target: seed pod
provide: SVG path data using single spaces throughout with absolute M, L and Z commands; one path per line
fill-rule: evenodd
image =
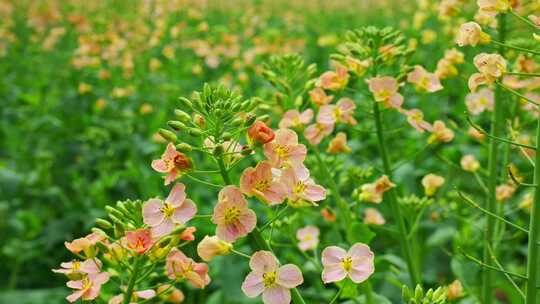
M 188 134 L 192 136 L 196 136 L 194 137 L 200 136 L 202 135 L 202 131 L 200 129 L 194 128 L 189 128 L 188 130 Z
M 177 137 L 176 134 L 168 130 L 161 128 L 158 132 L 163 138 L 169 142 L 174 143 L 177 141 Z
M 191 116 L 187 113 L 179 109 L 175 109 L 174 112 L 175 116 L 181 121 L 185 123 L 191 120 Z
M 111 229 L 113 228 L 112 223 L 104 219 L 98 218 L 96 220 L 96 225 L 104 229 Z
M 105 209 L 109 214 L 110 215 L 112 215 L 120 219 L 124 218 L 124 214 L 118 210 L 111 206 L 106 206 Z
M 167 124 L 169 127 L 177 131 L 180 131 L 185 128 L 185 124 L 179 121 L 174 121 L 168 121 Z
M 182 152 L 191 152 L 192 150 L 192 146 L 186 143 L 181 143 L 176 145 L 176 149 Z
M 188 99 L 184 97 L 180 97 L 179 99 L 181 103 L 181 105 L 185 106 L 185 107 L 190 110 L 194 107 L 193 106 L 192 102 Z

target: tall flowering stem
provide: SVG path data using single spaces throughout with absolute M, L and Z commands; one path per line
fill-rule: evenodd
M 537 291 L 538 281 L 540 276 L 539 261 L 540 254 L 539 253 L 540 229 L 540 185 L 539 187 L 540 179 L 540 154 L 537 150 L 535 157 L 535 167 L 534 174 L 535 194 L 534 201 L 531 212 L 529 233 L 528 248 L 527 275 L 527 279 L 526 304 L 532 304 L 537 303 Z M 536 137 L 536 145 L 539 146 L 540 140 L 540 120 L 539 118 Z
M 488 163 L 488 170 L 489 178 L 487 186 L 488 188 L 488 195 L 485 209 L 492 213 L 496 213 L 497 202 L 496 199 L 496 190 L 499 171 L 499 141 L 491 139 L 489 148 Z M 492 114 L 490 134 L 492 138 L 501 136 L 504 110 L 502 102 L 502 90 L 498 85 L 495 92 L 494 108 Z M 483 263 L 489 263 L 491 260 L 491 255 L 488 248 L 493 248 L 493 242 L 496 222 L 494 217 L 488 217 L 487 219 L 484 237 Z M 492 283 L 493 271 L 485 267 L 482 276 L 482 302 L 487 304 L 492 303 Z M 499 18 L 499 26 L 498 30 L 499 40 L 504 43 L 506 36 L 506 21 L 505 16 L 503 13 Z M 500 46 L 499 51 L 500 55 L 504 51 L 504 47 Z
M 389 190 L 389 202 L 394 220 L 396 221 L 400 235 L 400 243 L 407 265 L 412 285 L 415 286 L 421 283 L 420 276 L 413 257 L 412 249 L 407 239 L 408 234 L 404 218 L 401 212 L 398 202 L 396 190 L 393 188 Z M 391 166 L 386 147 L 382 123 L 382 114 L 379 108 L 378 102 L 373 101 L 373 111 L 378 142 L 379 152 L 382 159 L 384 173 L 391 178 L 392 173 Z
M 255 227 L 251 234 L 253 241 L 251 244 L 254 250 L 261 250 L 272 251 L 272 250 L 268 243 L 264 238 L 259 228 Z M 228 185 L 232 184 L 228 171 L 225 166 L 223 156 L 217 158 L 218 165 L 220 170 L 220 173 L 222 177 L 224 182 Z M 292 288 L 291 293 L 293 303 L 300 304 L 305 304 L 305 301 L 300 293 L 297 288 Z
M 130 280 L 129 280 L 125 295 L 124 294 L 123 300 L 123 304 L 129 304 L 131 301 L 132 295 L 134 290 L 135 284 L 137 281 L 140 269 L 141 269 L 141 264 L 143 260 L 142 258 L 136 257 L 135 260 L 132 271 Z

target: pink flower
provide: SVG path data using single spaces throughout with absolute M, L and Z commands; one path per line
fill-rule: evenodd
M 415 65 L 414 70 L 407 75 L 407 81 L 415 85 L 418 90 L 432 93 L 443 89 L 439 79 L 435 74 L 427 72 L 421 65 Z
M 328 104 L 332 101 L 333 97 L 333 95 L 328 96 L 324 90 L 318 87 L 310 91 L 309 93 L 311 100 L 315 105 L 320 106 Z
M 165 201 L 156 198 L 148 200 L 143 207 L 143 217 L 144 223 L 152 227 L 152 233 L 156 238 L 170 233 L 174 228 L 176 224 L 184 224 L 188 221 L 193 218 L 197 211 L 197 207 L 190 199 L 186 199 L 185 186 L 181 183 L 177 183 L 174 187 Z
M 126 231 L 127 246 L 139 254 L 143 254 L 149 249 L 151 248 L 154 243 L 151 235 L 151 231 L 148 229 L 141 228 L 133 231 Z
M 240 178 L 240 188 L 242 192 L 250 197 L 255 196 L 264 203 L 271 205 L 281 204 L 283 201 L 287 193 L 285 186 L 281 183 L 273 180 L 272 167 L 268 161 L 263 161 L 258 163 L 255 168 L 251 167 L 245 169 Z
M 409 124 L 419 132 L 422 133 L 427 130 L 428 131 L 432 129 L 432 128 L 431 124 L 430 124 L 424 120 L 424 117 L 423 112 L 417 109 L 413 109 L 404 111 L 404 112 L 407 117 L 407 120 Z
M 433 127 L 431 131 L 432 133 L 428 139 L 428 143 L 431 144 L 435 142 L 449 142 L 453 140 L 455 134 L 454 133 L 450 128 L 447 128 L 443 121 L 437 120 L 433 123 Z
M 242 285 L 242 290 L 246 296 L 253 298 L 259 296 L 262 292 L 263 303 L 268 304 L 289 304 L 291 301 L 290 289 L 295 287 L 303 283 L 303 277 L 299 268 L 292 264 L 287 264 L 280 267 L 277 259 L 270 251 L 258 251 L 251 257 L 249 265 L 252 271 L 246 277 Z
M 284 113 L 283 117 L 279 124 L 279 128 L 283 129 L 286 128 L 301 128 L 312 121 L 314 114 L 312 109 L 308 109 L 301 113 L 296 110 L 290 110 Z
M 367 225 L 381 225 L 385 224 L 385 220 L 381 213 L 376 209 L 374 208 L 366 208 L 364 212 L 364 216 L 363 223 Z
M 298 144 L 298 137 L 296 133 L 289 129 L 280 129 L 276 132 L 276 136 L 274 140 L 264 145 L 264 153 L 273 167 L 279 168 L 298 165 L 303 163 L 307 153 L 306 147 L 302 144 Z
M 156 292 L 155 291 L 151 289 L 146 289 L 148 290 L 135 291 L 133 292 L 132 297 L 136 300 L 141 299 L 145 300 L 150 299 L 156 296 Z M 108 301 L 108 304 L 119 304 L 123 303 L 124 296 L 125 295 L 121 294 L 113 297 Z M 130 302 L 130 304 L 136 304 L 136 302 Z
M 177 151 L 175 147 L 171 142 L 167 146 L 165 151 L 160 159 L 152 161 L 151 165 L 154 170 L 161 173 L 167 173 L 164 184 L 167 185 L 176 179 L 182 171 L 186 171 L 193 167 L 190 159 L 186 155 L 182 153 Z
M 167 256 L 166 261 L 166 265 L 167 275 L 169 279 L 176 280 L 186 279 L 188 281 L 196 288 L 203 288 L 210 283 L 210 278 L 208 274 L 208 265 L 204 263 L 196 263 L 193 259 L 189 258 L 181 251 L 174 247 Z
M 315 145 L 319 144 L 322 140 L 325 137 L 331 134 L 334 129 L 334 124 L 322 123 L 318 122 L 309 126 L 304 130 L 304 134 L 305 138 L 309 141 L 310 144 Z
M 86 275 L 80 280 L 72 280 L 67 282 L 66 285 L 70 288 L 75 290 L 72 294 L 66 297 L 67 300 L 72 303 L 76 301 L 80 298 L 83 300 L 92 300 L 98 297 L 100 292 L 101 286 L 109 280 L 109 274 L 106 272 L 102 272 L 100 273 L 93 273 Z
M 350 248 L 348 252 L 341 248 L 336 246 L 331 246 L 324 249 L 322 253 L 322 262 L 323 266 L 322 279 L 324 283 L 338 282 L 348 277 L 355 283 L 360 283 L 368 279 L 374 272 L 374 254 L 367 245 L 360 243 L 356 243 Z
M 293 205 L 301 205 L 305 204 L 312 205 L 316 202 L 326 199 L 326 191 L 322 186 L 315 184 L 313 180 L 309 176 L 309 172 L 306 167 L 301 166 L 299 167 L 290 167 L 282 171 L 281 176 L 281 181 L 286 187 L 288 191 L 287 197 Z
M 223 188 L 219 193 L 218 202 L 214 208 L 214 211 L 212 217 L 212 222 L 217 225 L 216 232 L 217 237 L 228 242 L 233 242 L 239 238 L 245 236 L 255 228 L 257 219 L 254 211 L 248 208 L 248 203 L 243 196 L 241 191 L 235 186 L 230 185 Z
M 52 269 L 53 272 L 58 273 L 62 273 L 68 276 L 84 274 L 95 274 L 99 273 L 102 264 L 101 261 L 96 258 L 92 259 L 89 259 L 81 262 L 76 260 L 69 262 L 64 262 L 60 264 L 61 268 L 59 269 Z
M 343 66 L 338 64 L 336 67 L 336 71 L 328 71 L 322 74 L 316 84 L 324 89 L 333 91 L 337 91 L 341 90 L 347 86 L 349 79 L 348 70 Z
M 301 251 L 315 250 L 317 248 L 319 241 L 319 233 L 320 233 L 318 228 L 313 226 L 306 226 L 306 227 L 299 229 L 296 234 L 296 237 L 299 241 L 298 246 Z
M 395 78 L 387 76 L 377 77 L 367 80 L 368 86 L 370 91 L 373 95 L 375 101 L 383 103 L 387 108 L 391 108 L 400 109 L 403 102 L 403 96 L 398 93 L 399 84 Z
M 71 242 L 65 242 L 65 247 L 70 251 L 75 254 L 82 252 L 87 256 L 85 257 L 91 258 L 95 256 L 96 252 L 94 247 L 97 243 L 102 241 L 106 239 L 106 236 L 102 233 L 98 232 L 94 232 L 84 237 L 76 239 Z
M 326 105 L 321 107 L 318 115 L 317 120 L 319 123 L 328 124 L 333 124 L 339 122 L 347 123 L 352 125 L 356 125 L 357 121 L 353 117 L 354 111 L 356 107 L 354 101 L 348 98 L 341 98 L 336 105 Z
M 482 88 L 476 93 L 471 93 L 467 94 L 466 99 L 466 105 L 469 112 L 473 115 L 478 115 L 486 110 L 491 111 L 493 110 L 494 98 L 494 94 L 492 90 L 488 88 Z

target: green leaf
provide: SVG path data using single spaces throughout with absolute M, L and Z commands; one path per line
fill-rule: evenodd
M 372 231 L 370 230 L 368 226 L 362 223 L 358 222 L 352 224 L 347 232 L 347 239 L 351 245 L 358 242 L 366 244 L 369 244 L 371 240 L 375 237 L 376 234 Z

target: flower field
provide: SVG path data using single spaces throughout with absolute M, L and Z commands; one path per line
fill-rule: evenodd
M 53 0 L 0 0 L 0 249 L 0 303 L 81 303 L 338 304 L 540 303 L 540 169 L 537 148 L 540 139 L 540 2 L 536 0 L 362 0 L 311 1 L 257 0 L 132 0 L 110 1 Z

